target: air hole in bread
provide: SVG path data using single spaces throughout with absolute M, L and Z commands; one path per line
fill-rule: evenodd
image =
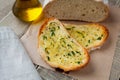
M 82 16 L 85 16 L 85 14 L 82 14 Z
M 71 17 L 71 16 L 72 15 L 68 16 Z
M 86 8 L 83 8 L 83 10 L 86 10 Z
M 47 14 L 50 14 L 48 13 L 50 12 L 46 11 Z
M 96 9 L 99 9 L 97 6 Z
M 76 4 L 75 7 L 78 7 L 80 5 Z
M 61 16 L 64 17 L 64 15 Z
M 57 15 L 59 13 L 56 12 L 55 14 Z
M 53 14 L 52 17 L 55 17 Z
M 92 9 L 92 13 L 93 12 L 96 10 Z

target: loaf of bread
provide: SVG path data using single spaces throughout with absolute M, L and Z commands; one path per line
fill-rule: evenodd
M 95 23 L 92 23 L 88 24 L 79 25 L 69 24 L 64 24 L 64 26 L 71 36 L 80 44 L 88 50 L 91 51 L 89 50 L 95 49 L 99 47 L 101 47 L 108 37 L 109 33 L 107 28 L 105 26 Z
M 50 2 L 45 6 L 45 7 L 43 11 L 44 15 L 44 16 L 48 18 L 53 17 L 57 18 L 61 20 L 77 20 L 91 22 L 99 22 L 103 21 L 108 17 L 109 13 L 108 7 L 102 2 L 101 1 L 89 0 L 54 0 Z
M 79 69 L 87 65 L 89 61 L 89 57 L 90 58 L 88 53 L 86 49 L 79 44 L 74 38 L 72 38 L 64 27 L 62 23 L 58 20 L 53 18 L 49 18 L 51 19 L 47 19 L 41 27 L 39 32 L 38 39 L 38 50 L 43 60 L 46 60 L 44 61 L 50 65 L 50 66 L 55 68 L 59 68 L 65 71 L 70 71 Z

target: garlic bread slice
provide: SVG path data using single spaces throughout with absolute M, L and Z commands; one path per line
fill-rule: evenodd
M 99 47 L 103 45 L 104 42 L 105 44 L 105 42 L 108 37 L 109 33 L 108 34 L 108 29 L 102 25 L 96 23 L 92 23 L 90 24 L 84 24 L 80 25 L 68 24 L 64 24 L 64 26 L 71 36 L 80 44 L 88 50 L 91 50 Z
M 76 70 L 81 68 L 85 66 L 89 61 L 89 55 L 86 49 L 81 46 L 77 41 L 76 43 L 76 40 L 72 38 L 62 24 L 59 20 L 52 18 L 50 18 L 45 21 L 45 22 L 42 26 L 39 32 L 38 39 L 38 50 L 43 60 L 44 60 L 51 66 L 55 68 L 59 68 L 65 71 L 67 71 Z

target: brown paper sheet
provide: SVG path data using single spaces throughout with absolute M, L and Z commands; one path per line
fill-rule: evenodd
M 110 10 L 110 14 L 109 19 L 102 23 L 99 24 L 103 24 L 108 28 L 109 32 L 109 37 L 105 44 L 98 50 L 97 50 L 90 52 L 90 58 L 91 56 L 89 64 L 87 66 L 80 70 L 70 72 L 70 74 L 68 75 L 70 75 L 81 80 L 107 80 L 109 79 L 110 71 L 112 63 L 112 61 L 114 54 L 117 38 L 118 34 L 120 30 L 120 9 L 113 7 L 111 7 Z M 39 65 L 52 69 L 52 68 L 43 61 L 40 56 L 38 52 L 37 51 L 37 35 L 40 27 L 43 22 L 43 21 L 40 22 L 35 24 L 33 23 L 30 27 L 26 34 L 21 38 L 21 40 L 23 43 L 23 44 L 28 52 L 28 53 L 31 58 L 33 62 Z M 79 21 L 73 21 L 69 23 L 79 24 L 82 22 Z

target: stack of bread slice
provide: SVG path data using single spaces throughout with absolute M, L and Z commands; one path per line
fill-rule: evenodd
M 91 23 L 92 24 L 79 25 L 65 24 L 61 23 L 58 19 L 52 18 L 48 18 L 41 27 L 39 32 L 38 39 L 38 49 L 40 54 L 43 59 L 44 60 L 51 66 L 55 68 L 59 68 L 65 71 L 70 71 L 79 69 L 87 65 L 89 61 L 90 57 L 88 51 L 89 50 L 96 47 L 99 47 L 104 43 L 108 36 L 108 30 L 103 26 L 99 24 L 95 24 Z
M 99 22 L 103 21 L 108 18 L 109 12 L 108 7 L 102 2 L 101 1 L 89 0 L 53 0 L 47 4 L 44 8 L 43 11 L 45 18 L 47 18 L 47 19 L 41 27 L 39 31 L 38 40 L 38 50 L 43 60 L 44 60 L 51 66 L 55 68 L 59 68 L 65 71 L 70 71 L 79 69 L 87 65 L 90 59 L 89 52 L 88 54 L 89 51 L 97 48 L 103 45 L 108 37 L 108 31 L 106 27 L 97 23 L 88 23 L 80 25 L 72 24 L 66 24 L 59 21 L 60 20 L 77 20 L 89 22 Z M 51 18 L 51 17 L 55 17 L 56 18 Z

